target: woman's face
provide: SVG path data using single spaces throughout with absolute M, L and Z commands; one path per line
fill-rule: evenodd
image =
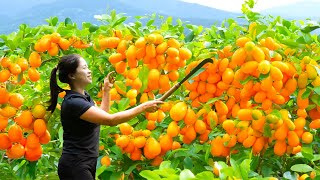
M 79 64 L 74 75 L 74 80 L 73 80 L 75 83 L 79 83 L 85 85 L 92 83 L 92 75 L 85 60 L 81 57 L 79 60 Z

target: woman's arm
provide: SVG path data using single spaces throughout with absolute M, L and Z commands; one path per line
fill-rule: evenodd
M 157 110 L 158 108 L 157 104 L 159 104 L 163 103 L 162 101 L 154 100 L 153 101 L 149 101 L 139 105 L 131 109 L 113 114 L 110 114 L 101 109 L 94 106 L 91 107 L 79 117 L 82 119 L 96 124 L 114 126 L 121 123 L 128 121 L 141 113 L 145 111 L 149 111 L 153 112 Z
M 110 108 L 110 91 L 112 87 L 115 80 L 113 76 L 111 75 L 116 72 L 113 71 L 109 73 L 108 74 L 104 80 L 104 86 L 103 91 L 102 100 L 100 108 L 106 112 L 109 112 Z

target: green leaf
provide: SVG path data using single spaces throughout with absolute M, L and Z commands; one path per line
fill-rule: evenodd
M 316 87 L 313 89 L 316 94 L 320 95 L 320 87 Z
M 58 21 L 58 17 L 54 16 L 56 17 L 53 17 L 51 21 L 52 25 L 52 26 L 56 26 L 59 20 Z
M 294 165 L 290 168 L 292 171 L 304 173 L 313 171 L 314 169 L 308 165 L 306 164 L 296 164 Z
M 264 126 L 263 129 L 264 127 L 263 131 L 263 135 L 266 137 L 272 137 L 271 129 L 270 124 L 266 123 L 265 124 Z
M 95 25 L 91 25 L 89 28 L 89 32 L 91 33 L 94 32 L 99 29 L 99 26 Z
M 249 82 L 251 80 L 255 78 L 251 76 L 249 76 L 244 80 L 240 81 L 240 84 L 244 85 L 245 84 Z
M 68 16 L 65 20 L 65 26 L 70 25 L 68 24 L 72 25 L 72 21 Z
M 319 161 L 320 159 L 320 154 L 317 154 L 313 156 L 315 157 L 311 160 L 314 162 L 315 161 Z
M 180 176 L 180 180 L 190 180 L 196 177 L 194 175 L 189 169 L 183 169 L 185 170 L 181 171 Z
M 130 99 L 128 98 L 122 98 L 119 103 L 118 106 L 118 110 L 120 111 L 124 111 L 126 108 L 127 110 L 127 108 L 130 103 Z
M 139 78 L 142 82 L 142 87 L 140 89 L 140 93 L 143 93 L 145 89 L 146 89 L 148 84 L 148 80 L 149 68 L 147 66 L 143 66 L 141 70 L 140 68 L 139 75 L 138 74 Z
M 301 152 L 303 156 L 304 157 L 308 159 L 308 160 L 312 160 L 314 158 L 313 151 L 312 147 L 310 146 L 303 146 L 301 150 Z
M 193 165 L 192 159 L 190 157 L 186 157 L 184 160 L 184 167 L 187 169 L 192 169 Z
M 318 25 L 314 26 L 307 26 L 301 29 L 302 32 L 304 33 L 308 33 L 313 31 L 319 28 L 320 28 L 320 26 Z
M 303 98 L 301 99 L 305 99 L 309 97 L 311 93 L 311 89 L 310 88 L 306 88 L 305 92 L 303 93 L 301 97 Z
M 251 161 L 250 159 L 246 159 L 242 161 L 240 165 L 240 169 L 239 167 L 241 173 L 242 179 L 247 180 L 248 178 L 249 173 L 250 169 L 250 165 Z
M 100 175 L 105 171 L 107 167 L 105 166 L 100 166 L 96 171 L 96 176 L 99 176 Z
M 288 171 L 284 173 L 283 176 L 284 178 L 289 179 L 297 179 L 296 173 Z
M 194 39 L 195 35 L 194 36 L 194 31 L 192 31 L 185 37 L 184 41 L 186 42 L 190 42 Z
M 199 173 L 195 176 L 197 180 L 205 180 L 214 179 L 214 176 L 212 172 L 210 171 L 204 171 L 200 173 Z
M 270 76 L 268 75 L 271 73 L 266 73 L 268 74 L 260 74 L 259 79 L 260 81 Z
M 147 26 L 151 26 L 154 22 L 156 20 L 153 19 L 149 20 L 146 24 Z
M 150 170 L 144 170 L 139 173 L 142 177 L 143 177 L 149 180 L 161 180 L 160 176 L 159 175 L 155 173 Z
M 110 180 L 116 180 L 121 179 L 123 172 L 112 172 L 111 177 L 110 175 Z
M 122 17 L 120 18 L 114 22 L 112 26 L 113 28 L 124 22 L 127 18 L 128 17 Z
M 168 168 L 171 168 L 171 162 L 169 161 L 165 161 L 161 162 L 161 163 L 159 167 L 160 170 Z

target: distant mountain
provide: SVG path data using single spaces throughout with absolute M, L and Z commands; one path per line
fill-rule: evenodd
M 44 3 L 39 3 L 42 1 L 31 0 L 27 1 L 23 0 L 14 0 L 19 2 L 14 12 L 8 10 L 0 12 L 0 34 L 7 34 L 17 30 L 19 25 L 23 23 L 29 24 L 31 26 L 35 26 L 43 24 L 46 24 L 45 19 L 53 16 L 57 16 L 61 22 L 67 17 L 69 17 L 78 24 L 82 22 L 90 22 L 96 24 L 100 22 L 94 19 L 94 15 L 101 14 L 105 14 L 107 9 L 115 9 L 117 13 L 124 13 L 130 17 L 126 22 L 134 21 L 134 16 L 156 13 L 166 17 L 171 16 L 175 19 L 179 18 L 180 19 L 196 25 L 202 25 L 206 27 L 210 27 L 214 24 L 219 23 L 225 19 L 232 18 L 234 19 L 242 14 L 232 13 L 196 4 L 189 3 L 176 0 L 104 0 L 106 1 L 98 0 L 89 1 L 87 0 L 49 0 Z M 12 3 L 5 2 L 4 7 L 12 7 Z M 239 19 L 240 22 L 244 20 Z
M 320 15 L 319 11 L 320 7 L 320 1 L 318 0 L 311 0 L 307 1 L 298 2 L 291 4 L 267 9 L 261 12 L 262 14 L 267 15 L 265 14 L 270 14 L 274 16 L 280 16 L 287 19 L 301 19 L 303 20 L 309 18 L 313 20 L 318 20 L 320 19 Z

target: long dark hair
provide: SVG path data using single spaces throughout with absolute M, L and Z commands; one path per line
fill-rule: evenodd
M 79 64 L 79 60 L 81 56 L 77 54 L 69 54 L 71 55 L 66 55 L 61 58 L 57 66 L 51 71 L 50 82 L 50 97 L 51 97 L 49 102 L 50 104 L 47 110 L 52 112 L 53 113 L 56 107 L 58 98 L 58 94 L 64 90 L 58 85 L 57 80 L 57 71 L 60 82 L 65 83 L 70 83 L 68 75 L 71 74 L 75 73 L 77 68 Z

